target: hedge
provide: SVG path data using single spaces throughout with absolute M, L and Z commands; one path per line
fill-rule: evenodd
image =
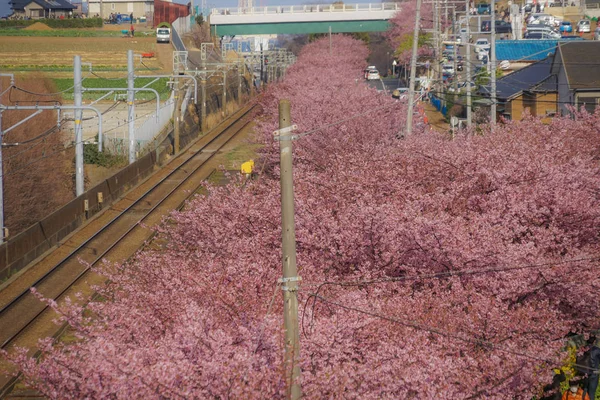
M 27 20 L 6 20 L 0 21 L 0 28 L 19 27 L 26 27 L 31 25 L 36 22 L 41 22 L 52 28 L 58 29 L 65 28 L 100 28 L 103 26 L 103 22 L 101 18 L 69 18 L 65 19 L 49 19 Z

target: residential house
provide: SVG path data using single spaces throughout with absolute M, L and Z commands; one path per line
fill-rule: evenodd
M 574 106 L 578 109 L 583 106 L 590 112 L 593 112 L 600 103 L 600 42 L 596 41 L 577 41 L 575 42 L 559 43 L 553 62 L 551 73 L 556 76 L 557 81 L 559 110 L 564 115 L 569 112 L 568 105 Z
M 13 17 L 18 17 L 31 19 L 54 18 L 66 18 L 72 15 L 76 7 L 66 0 L 11 0 L 9 1 L 12 11 L 13 9 Z
M 551 74 L 553 57 L 546 58 L 507 75 L 497 79 L 496 87 L 497 109 L 499 115 L 511 120 L 521 120 L 526 110 L 531 115 L 549 119 L 557 113 L 557 96 L 556 77 Z M 490 86 L 482 86 L 479 93 L 488 98 L 490 94 Z
M 106 20 L 110 14 L 124 14 L 128 15 L 133 14 L 135 19 L 142 17 L 151 18 L 154 11 L 154 0 L 88 0 L 88 16 L 92 17 L 98 15 L 102 15 Z M 101 10 L 101 5 L 102 7 L 102 13 Z

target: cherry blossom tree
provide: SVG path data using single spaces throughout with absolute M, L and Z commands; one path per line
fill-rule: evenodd
M 327 39 L 306 46 L 282 83 L 268 88 L 261 99 L 264 112 L 257 126 L 256 142 L 262 144 L 257 178 L 208 189 L 208 195 L 194 198 L 183 211 L 174 212 L 156 232 L 163 246 L 139 253 L 131 263 L 103 267 L 110 283 L 99 290 L 102 300 L 89 303 L 87 313 L 72 304 L 54 306 L 72 326 L 80 341 L 55 347 L 44 341 L 44 356 L 38 363 L 22 354 L 16 358 L 28 382 L 50 398 L 285 398 L 281 294 L 276 282 L 281 273 L 278 144 L 271 133 L 277 128 L 277 105 L 280 98 L 292 101 L 292 120 L 300 127 L 294 146 L 294 173 L 298 266 L 302 281 L 300 292 L 302 385 L 305 398 L 381 399 L 386 398 L 533 398 L 566 356 L 562 339 L 569 330 L 582 331 L 598 327 L 598 259 L 600 114 L 578 114 L 545 125 L 533 117 L 453 138 L 429 130 L 417 117 L 415 134 L 405 139 L 396 138 L 405 123 L 406 104 L 367 87 L 360 78 L 367 54 L 364 44 L 344 36 L 334 36 L 332 53 Z

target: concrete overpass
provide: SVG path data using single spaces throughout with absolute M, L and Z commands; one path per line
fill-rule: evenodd
M 253 35 L 264 34 L 295 34 L 328 33 L 330 28 L 333 33 L 368 32 L 378 32 L 388 30 L 388 20 L 397 12 L 401 10 L 401 3 L 369 3 L 365 4 L 330 4 L 283 6 L 275 6 L 244 8 L 212 8 L 209 18 L 212 33 L 217 36 Z

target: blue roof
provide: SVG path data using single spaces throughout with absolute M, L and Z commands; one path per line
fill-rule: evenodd
M 506 60 L 514 62 L 515 61 L 538 61 L 544 59 L 555 52 L 558 40 L 496 40 L 496 59 L 499 61 Z

